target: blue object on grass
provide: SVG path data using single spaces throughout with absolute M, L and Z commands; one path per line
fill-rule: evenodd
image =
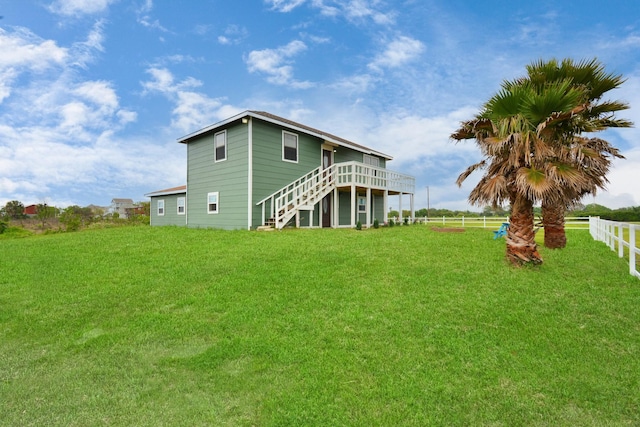
M 503 223 L 502 223 L 501 227 L 496 231 L 494 231 L 494 240 L 498 238 L 498 237 L 502 237 L 506 236 L 508 227 L 509 227 L 509 223 L 507 222 Z

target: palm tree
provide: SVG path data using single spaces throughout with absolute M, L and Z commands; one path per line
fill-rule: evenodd
M 558 151 L 566 147 L 564 162 L 572 163 L 575 168 L 580 171 L 582 179 L 568 183 L 557 190 L 553 198 L 542 200 L 542 222 L 544 229 L 544 245 L 549 248 L 562 248 L 566 246 L 566 238 L 564 220 L 566 208 L 578 202 L 587 194 L 595 194 L 598 188 L 603 189 L 607 182 L 606 178 L 612 157 L 623 158 L 618 151 L 607 142 L 600 139 L 585 139 L 580 137 L 581 133 L 601 131 L 613 127 L 631 127 L 632 123 L 623 119 L 615 119 L 615 113 L 629 108 L 628 104 L 618 101 L 603 101 L 602 98 L 605 93 L 620 86 L 624 81 L 621 75 L 607 73 L 603 65 L 595 59 L 576 62 L 570 59 L 566 59 L 559 63 L 556 59 L 545 61 L 540 60 L 527 66 L 527 77 L 517 80 L 518 84 L 526 80 L 541 92 L 552 81 L 569 81 L 572 87 L 581 89 L 584 94 L 583 104 L 587 107 L 579 114 L 555 128 L 556 133 L 553 137 Z M 576 183 L 581 184 L 579 188 L 574 188 Z
M 562 195 L 557 191 L 560 177 L 576 173 L 573 165 L 562 162 L 562 158 L 549 162 L 554 155 L 553 138 L 560 128 L 586 108 L 582 103 L 584 96 L 582 89 L 572 87 L 569 81 L 554 81 L 544 86 L 543 90 L 523 80 L 502 83 L 502 89 L 485 104 L 482 111 L 473 119 L 463 123 L 460 129 L 451 135 L 454 140 L 474 139 L 486 159 L 471 166 L 459 176 L 457 182 L 459 186 L 473 171 L 485 169 L 485 174 L 469 195 L 470 203 L 500 205 L 508 201 L 511 205 L 511 223 L 507 235 L 507 257 L 512 264 L 542 263 L 535 241 L 533 204 L 546 199 L 556 201 Z

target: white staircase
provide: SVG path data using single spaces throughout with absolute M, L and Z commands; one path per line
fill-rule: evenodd
M 269 204 L 271 215 L 269 219 L 265 221 L 265 226 L 271 226 L 277 229 L 282 229 L 299 211 L 312 211 L 317 203 L 318 203 L 335 188 L 335 180 L 336 169 L 335 165 L 332 165 L 325 169 L 319 167 L 279 190 L 257 203 L 257 205 L 262 205 L 263 213 L 261 218 L 266 218 L 265 211 L 268 202 Z

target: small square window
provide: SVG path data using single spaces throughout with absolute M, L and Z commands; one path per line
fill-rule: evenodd
M 283 160 L 294 162 L 298 163 L 298 135 L 291 133 L 287 132 L 283 132 Z
M 185 197 L 179 197 L 177 200 L 177 214 L 180 215 L 184 215 L 185 213 Z
M 164 216 L 165 201 L 163 200 L 158 200 L 157 207 L 157 215 L 160 216 Z
M 215 157 L 215 162 L 226 160 L 227 143 L 226 134 L 226 130 L 218 133 L 214 135 Z
M 219 205 L 219 201 L 218 192 L 211 192 L 213 193 L 208 193 L 207 201 L 208 211 L 209 214 L 216 214 L 218 213 Z

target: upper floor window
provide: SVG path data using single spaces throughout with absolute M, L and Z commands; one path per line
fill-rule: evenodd
M 219 210 L 219 193 L 217 192 L 210 192 L 212 193 L 208 193 L 207 199 L 208 213 L 211 214 L 217 214 Z
M 227 146 L 226 129 L 225 131 L 219 132 L 214 135 L 215 157 L 215 162 L 226 160 Z
M 283 160 L 288 161 L 294 162 L 298 163 L 298 135 L 284 131 L 283 132 Z
M 377 157 L 365 154 L 363 156 L 363 163 L 369 165 L 377 167 L 381 166 L 380 165 L 380 159 Z
M 163 200 L 158 200 L 157 205 L 157 215 L 160 216 L 164 216 L 165 205 L 165 201 Z
M 185 213 L 185 197 L 180 197 L 178 198 L 177 199 L 177 214 L 180 215 L 184 215 Z

